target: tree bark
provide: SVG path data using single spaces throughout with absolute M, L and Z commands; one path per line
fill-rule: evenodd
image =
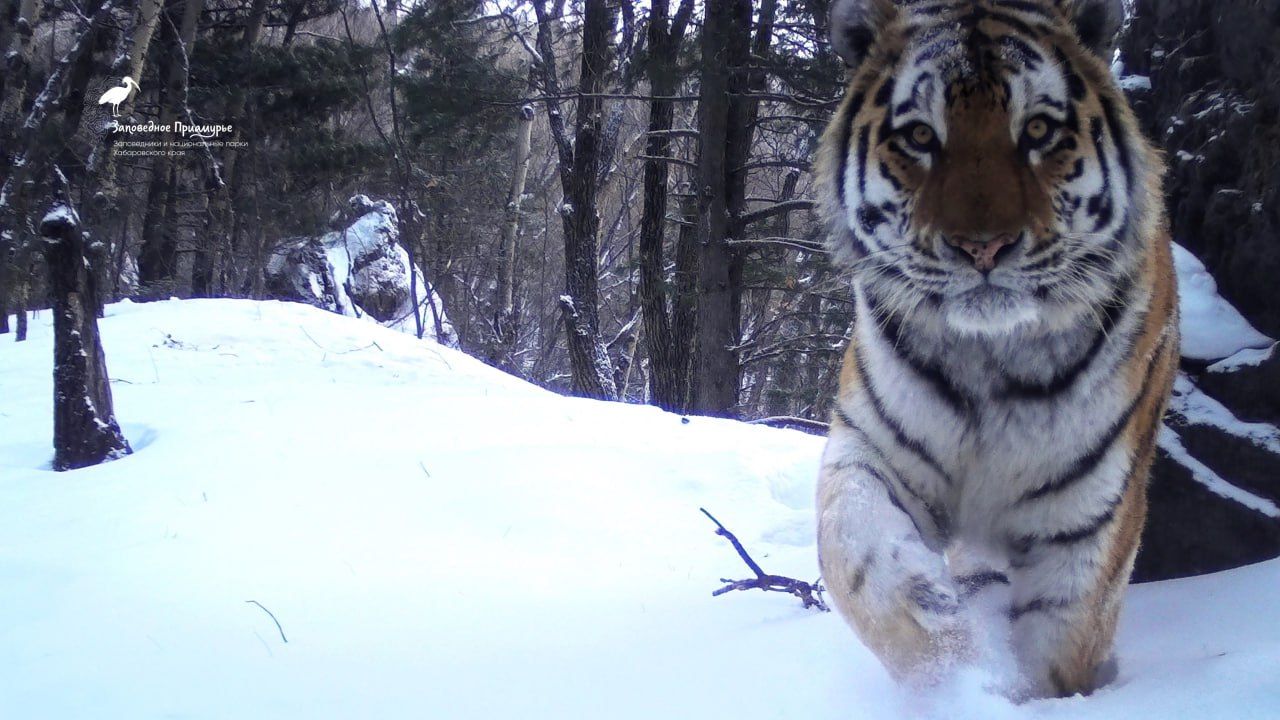
M 497 348 L 493 359 L 495 365 L 510 373 L 519 374 L 514 357 L 518 332 L 518 317 L 515 305 L 515 280 L 517 240 L 520 227 L 520 210 L 531 161 L 531 146 L 534 112 L 531 106 L 525 105 L 519 110 L 512 161 L 513 166 L 511 182 L 507 192 L 506 215 L 499 247 L 499 266 L 495 323 Z
M 703 414 L 729 416 L 737 413 L 742 372 L 736 348 L 740 342 L 745 255 L 728 242 L 744 234 L 747 168 L 759 106 L 759 94 L 767 87 L 764 70 L 751 68 L 767 55 L 772 39 L 778 0 L 764 0 L 760 7 L 756 35 L 752 36 L 752 9 L 750 0 L 711 0 L 707 4 L 703 36 L 702 94 L 700 98 L 701 150 L 708 157 L 700 159 L 699 178 L 701 192 L 698 230 L 700 247 L 697 353 L 698 392 L 694 410 Z
M 13 0 L 9 11 L 16 9 L 17 14 L 13 23 L 6 28 L 0 50 L 0 61 L 3 65 L 3 83 L 0 88 L 0 140 L 7 141 L 11 135 L 22 108 L 22 104 L 30 74 L 34 35 L 34 27 L 40 15 L 43 4 L 42 0 Z
M 648 34 L 649 54 L 647 72 L 651 95 L 643 183 L 643 205 L 638 246 L 639 293 L 644 323 L 644 337 L 649 360 L 649 381 L 651 402 L 669 411 L 684 412 L 687 408 L 687 357 L 690 338 L 678 336 L 672 331 L 676 323 L 669 313 L 664 252 L 665 228 L 668 199 L 669 163 L 662 159 L 669 156 L 671 145 L 670 131 L 673 123 L 674 104 L 665 98 L 674 95 L 679 85 L 675 60 L 692 8 L 692 0 L 683 0 L 674 20 L 669 22 L 669 0 L 653 0 L 651 8 Z M 672 298 L 672 305 L 679 301 Z
M 75 212 L 64 202 L 56 204 L 40 225 L 39 231 L 44 240 L 54 319 L 54 469 L 60 471 L 86 467 L 130 454 L 131 450 L 115 418 L 108 373 L 98 331 L 92 276 L 85 250 L 84 236 Z
M 597 236 L 599 221 L 596 205 L 601 148 L 601 92 L 609 61 L 609 35 L 613 25 L 614 11 L 605 0 L 586 0 L 583 21 L 583 49 L 574 127 L 574 141 L 570 144 L 565 130 L 558 100 L 547 100 L 549 122 L 557 149 L 564 202 L 561 208 L 564 235 L 565 293 L 559 298 L 576 393 L 588 397 L 611 400 L 618 398 L 611 360 L 599 336 L 597 266 Z M 535 0 L 534 7 L 539 20 L 538 39 L 543 82 L 550 97 L 560 96 L 549 23 L 544 0 Z
M 234 145 L 246 137 L 239 126 L 246 110 L 248 95 L 242 85 L 233 87 L 224 109 L 222 121 L 234 128 L 229 145 L 223 150 L 221 175 L 223 182 L 214 189 L 207 218 L 205 235 L 208 246 L 205 251 L 212 256 L 202 259 L 209 277 L 199 277 L 200 287 L 192 287 L 197 295 L 212 295 L 215 261 L 217 265 L 218 286 L 225 289 L 228 283 L 227 277 L 233 273 L 230 267 L 234 246 L 233 235 L 236 222 L 234 215 L 234 203 L 241 174 L 238 167 L 239 148 Z M 250 63 L 253 50 L 261 35 L 266 16 L 267 0 L 254 0 L 237 48 L 241 62 Z M 197 280 L 193 271 L 193 281 Z
M 735 267 L 735 253 L 728 243 L 731 230 L 730 203 L 731 144 L 741 135 L 740 119 L 733 111 L 730 93 L 735 90 L 735 77 L 748 59 L 749 37 L 744 29 L 751 26 L 751 0 L 707 0 L 702 37 L 702 60 L 699 111 L 700 152 L 698 177 L 699 209 L 698 217 L 699 267 L 697 329 L 697 390 L 692 410 L 704 415 L 731 416 L 738 403 L 738 363 L 734 348 L 738 342 L 738 303 L 733 290 L 735 277 L 740 277 L 740 269 Z
M 173 293 L 178 262 L 175 218 L 169 211 L 173 206 L 171 199 L 176 190 L 173 158 L 161 154 L 154 159 L 143 226 L 143 246 L 139 258 L 139 288 L 142 296 L 157 299 Z M 185 66 L 180 57 L 192 47 L 204 0 L 168 0 L 163 12 L 169 16 L 163 36 L 168 38 L 165 60 L 168 72 L 161 99 L 160 125 L 171 125 L 178 117 L 186 81 Z M 162 139 L 171 143 L 176 136 L 168 131 Z M 180 10 L 180 19 L 174 20 Z
M 102 132 L 97 140 L 97 148 L 91 156 L 86 171 L 85 196 L 90 198 L 82 208 L 86 227 L 99 238 L 117 237 L 114 247 L 104 248 L 104 252 L 114 257 L 121 257 L 124 251 L 123 226 L 128 215 L 131 196 L 121 197 L 116 175 L 117 164 L 116 143 L 121 135 L 113 132 Z M 123 73 L 136 83 L 140 82 L 148 52 L 158 24 L 163 4 L 163 0 L 142 0 L 133 11 L 131 23 L 121 38 L 116 59 L 112 64 L 111 73 Z M 117 263 L 100 262 L 95 264 L 95 281 L 99 290 L 97 299 L 103 303 L 117 296 L 119 284 Z M 131 94 L 119 106 L 120 115 L 125 118 L 129 115 L 138 96 L 136 92 Z
M 27 328 L 26 312 L 32 249 L 24 237 L 30 209 L 39 205 L 38 198 L 49 189 L 53 156 L 62 146 L 62 140 L 75 134 L 89 77 L 83 70 L 85 60 L 108 27 L 108 22 L 116 3 L 90 0 L 82 8 L 87 21 L 75 42 L 53 67 L 41 91 L 33 101 L 31 110 L 21 124 L 13 123 L 10 136 L 4 138 L 4 148 L 13 154 L 2 157 L 5 174 L 0 189 L 0 242 L 8 246 L 0 249 L 9 254 L 15 274 L 14 289 L 17 314 L 17 341 L 25 340 Z

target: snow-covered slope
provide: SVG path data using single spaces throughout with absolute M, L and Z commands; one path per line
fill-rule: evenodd
M 137 453 L 108 465 L 60 475 L 49 470 L 51 355 L 47 313 L 36 318 L 29 343 L 15 345 L 0 336 L 0 716 L 19 718 L 780 718 L 1274 718 L 1280 715 L 1280 616 L 1274 610 L 1280 562 L 1134 589 L 1122 623 L 1119 682 L 1092 697 L 1014 705 L 985 691 L 978 672 L 924 695 L 900 690 L 835 615 L 802 610 L 792 597 L 759 593 L 710 597 L 720 577 L 745 578 L 746 569 L 697 508 L 705 506 L 737 533 L 767 570 L 809 579 L 816 574 L 810 503 L 821 440 L 793 432 L 666 414 L 654 409 L 561 398 L 520 382 L 459 353 L 368 323 L 301 305 L 221 300 L 112 305 L 102 326 L 120 420 Z

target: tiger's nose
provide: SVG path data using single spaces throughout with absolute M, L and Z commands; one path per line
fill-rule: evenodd
M 985 273 L 995 268 L 1003 251 L 1010 249 L 1017 244 L 1018 236 L 1007 233 L 992 235 L 947 235 L 945 239 L 947 244 L 970 256 L 976 269 Z

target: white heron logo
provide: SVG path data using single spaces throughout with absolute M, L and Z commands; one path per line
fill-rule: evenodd
M 127 76 L 123 78 L 123 85 L 109 89 L 101 96 L 98 102 L 99 105 L 111 104 L 112 108 L 112 113 L 113 117 L 119 117 L 119 105 L 126 101 L 132 92 L 139 91 L 140 87 L 132 78 Z

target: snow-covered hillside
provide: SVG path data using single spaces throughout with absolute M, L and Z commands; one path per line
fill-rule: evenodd
M 457 352 L 375 325 L 301 305 L 221 300 L 112 305 L 102 326 L 119 418 L 137 453 L 123 460 L 71 473 L 51 472 L 51 336 L 46 312 L 35 318 L 29 343 L 0 343 L 0 716 L 18 718 L 736 718 L 1280 718 L 1280 615 L 1274 611 L 1280 560 L 1213 576 L 1134 587 L 1122 622 L 1119 681 L 1093 697 L 1015 705 L 985 691 L 978 672 L 924 695 L 898 689 L 836 615 L 806 611 L 790 596 L 756 593 L 710 597 L 720 577 L 744 578 L 748 571 L 697 508 L 706 506 L 744 541 L 767 570 L 809 579 L 815 575 L 811 497 L 821 440 L 794 432 L 665 414 L 655 409 L 562 398 L 522 383 Z

